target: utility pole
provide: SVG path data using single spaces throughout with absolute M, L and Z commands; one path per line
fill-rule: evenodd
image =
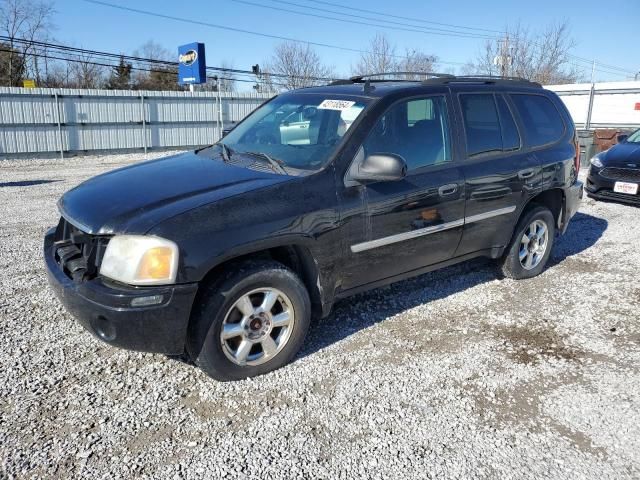
M 510 68 L 512 63 L 511 48 L 509 44 L 509 37 L 507 33 L 504 39 L 500 41 L 500 50 L 499 54 L 494 59 L 494 64 L 500 68 L 500 74 L 502 77 L 506 77 L 510 75 Z

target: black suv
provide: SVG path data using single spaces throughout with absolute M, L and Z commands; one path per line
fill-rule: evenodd
M 443 76 L 421 82 L 387 81 L 358 78 L 281 94 L 262 105 L 215 145 L 189 153 L 130 166 L 92 178 L 65 194 L 58 203 L 62 217 L 57 227 L 45 234 L 44 253 L 51 285 L 60 299 L 88 330 L 111 345 L 142 351 L 189 355 L 198 366 L 215 379 L 229 380 L 262 374 L 288 363 L 301 347 L 312 317 L 327 316 L 335 302 L 350 295 L 479 256 L 495 258 L 506 276 L 518 279 L 533 277 L 544 269 L 557 235 L 565 231 L 582 198 L 582 185 L 577 179 L 579 162 L 575 128 L 565 107 L 555 94 L 525 80 Z

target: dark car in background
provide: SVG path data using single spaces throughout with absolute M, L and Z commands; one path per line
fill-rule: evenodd
M 544 270 L 557 236 L 565 231 L 581 200 L 583 184 L 578 181 L 579 153 L 575 127 L 565 106 L 554 93 L 525 80 L 444 76 L 423 81 L 378 81 L 361 77 L 281 94 L 257 109 L 216 144 L 194 152 L 125 167 L 93 178 L 66 193 L 59 201 L 60 223 L 44 237 L 44 255 L 52 288 L 70 312 L 94 335 L 113 346 L 169 354 L 187 353 L 208 375 L 221 380 L 239 379 L 268 372 L 289 363 L 301 346 L 312 318 L 327 316 L 338 299 L 480 256 L 495 259 L 504 275 L 516 279 L 531 278 Z
M 586 183 L 586 191 L 588 196 L 596 199 L 617 201 L 631 204 L 640 205 L 640 129 L 629 135 L 619 135 L 617 144 L 605 151 L 597 154 L 592 159 Z

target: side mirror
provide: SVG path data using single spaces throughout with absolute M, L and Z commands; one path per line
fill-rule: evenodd
M 407 168 L 406 162 L 401 156 L 390 153 L 375 153 L 365 157 L 364 150 L 360 148 L 348 172 L 345 183 L 347 187 L 366 183 L 386 181 L 397 181 L 402 179 L 406 176 Z
M 626 141 L 629 135 L 627 134 L 619 134 L 617 137 L 617 141 L 618 143 L 622 143 L 622 142 Z

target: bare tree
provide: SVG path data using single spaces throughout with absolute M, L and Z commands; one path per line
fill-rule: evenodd
M 218 87 L 221 92 L 232 92 L 236 91 L 236 77 L 233 72 L 225 71 L 219 72 Z M 232 70 L 234 69 L 234 63 L 229 61 L 225 60 L 220 64 L 223 69 Z
M 571 37 L 567 22 L 547 26 L 541 33 L 531 33 L 529 29 L 518 24 L 513 28 L 507 28 L 503 38 L 494 40 L 488 40 L 479 54 L 475 62 L 471 62 L 464 67 L 463 72 L 470 74 L 517 76 L 544 84 L 573 83 L 581 78 L 581 72 L 570 62 L 570 52 L 575 46 L 575 42 Z
M 375 73 L 394 72 L 421 72 L 428 73 L 433 72 L 437 59 L 434 55 L 430 55 L 415 49 L 406 49 L 404 55 L 398 55 L 396 46 L 392 44 L 384 34 L 378 34 L 372 39 L 366 52 L 362 54 L 360 59 L 351 72 L 355 75 L 363 75 Z M 425 77 L 417 74 L 408 74 L 403 77 L 410 80 L 417 80 Z
M 419 72 L 427 74 L 434 72 L 434 66 L 437 61 L 437 57 L 433 55 L 429 55 L 419 51 L 406 49 L 404 58 L 400 59 L 398 63 L 398 70 L 404 72 Z M 412 73 L 405 75 L 406 80 L 419 80 L 424 79 L 427 75 L 423 75 Z
M 364 52 L 355 67 L 352 67 L 352 73 L 355 75 L 363 75 L 375 73 L 390 72 L 399 70 L 395 46 L 391 44 L 387 37 L 383 34 L 379 33 L 372 39 L 366 52 Z
M 105 82 L 105 67 L 97 64 L 98 63 L 90 54 L 79 54 L 74 62 L 69 62 L 67 86 L 74 88 L 91 89 L 101 88 Z
M 19 85 L 20 79 L 12 74 L 19 70 L 13 67 L 15 62 L 22 63 L 25 67 L 25 74 L 34 78 L 38 83 L 43 79 L 42 69 L 46 70 L 48 66 L 48 61 L 46 57 L 46 47 L 39 45 L 38 41 L 45 42 L 50 40 L 53 27 L 52 18 L 55 12 L 53 2 L 49 0 L 36 1 L 32 0 L 0 0 L 0 32 L 8 37 L 9 52 L 7 60 L 8 66 L 7 71 L 10 72 L 9 85 L 15 86 Z
M 142 69 L 134 72 L 133 77 L 133 87 L 138 89 L 151 90 L 177 90 L 181 89 L 177 82 L 177 69 L 162 62 L 175 63 L 175 56 L 167 49 L 152 40 L 149 40 L 133 52 L 133 56 L 141 59 L 135 63 L 135 67 Z
M 273 76 L 277 82 L 283 84 L 283 88 L 290 90 L 310 86 L 327 83 L 327 79 L 333 77 L 333 68 L 323 64 L 319 55 L 312 49 L 310 45 L 304 45 L 294 42 L 284 42 L 275 47 L 275 51 L 270 62 L 268 62 L 264 72 L 267 76 Z

